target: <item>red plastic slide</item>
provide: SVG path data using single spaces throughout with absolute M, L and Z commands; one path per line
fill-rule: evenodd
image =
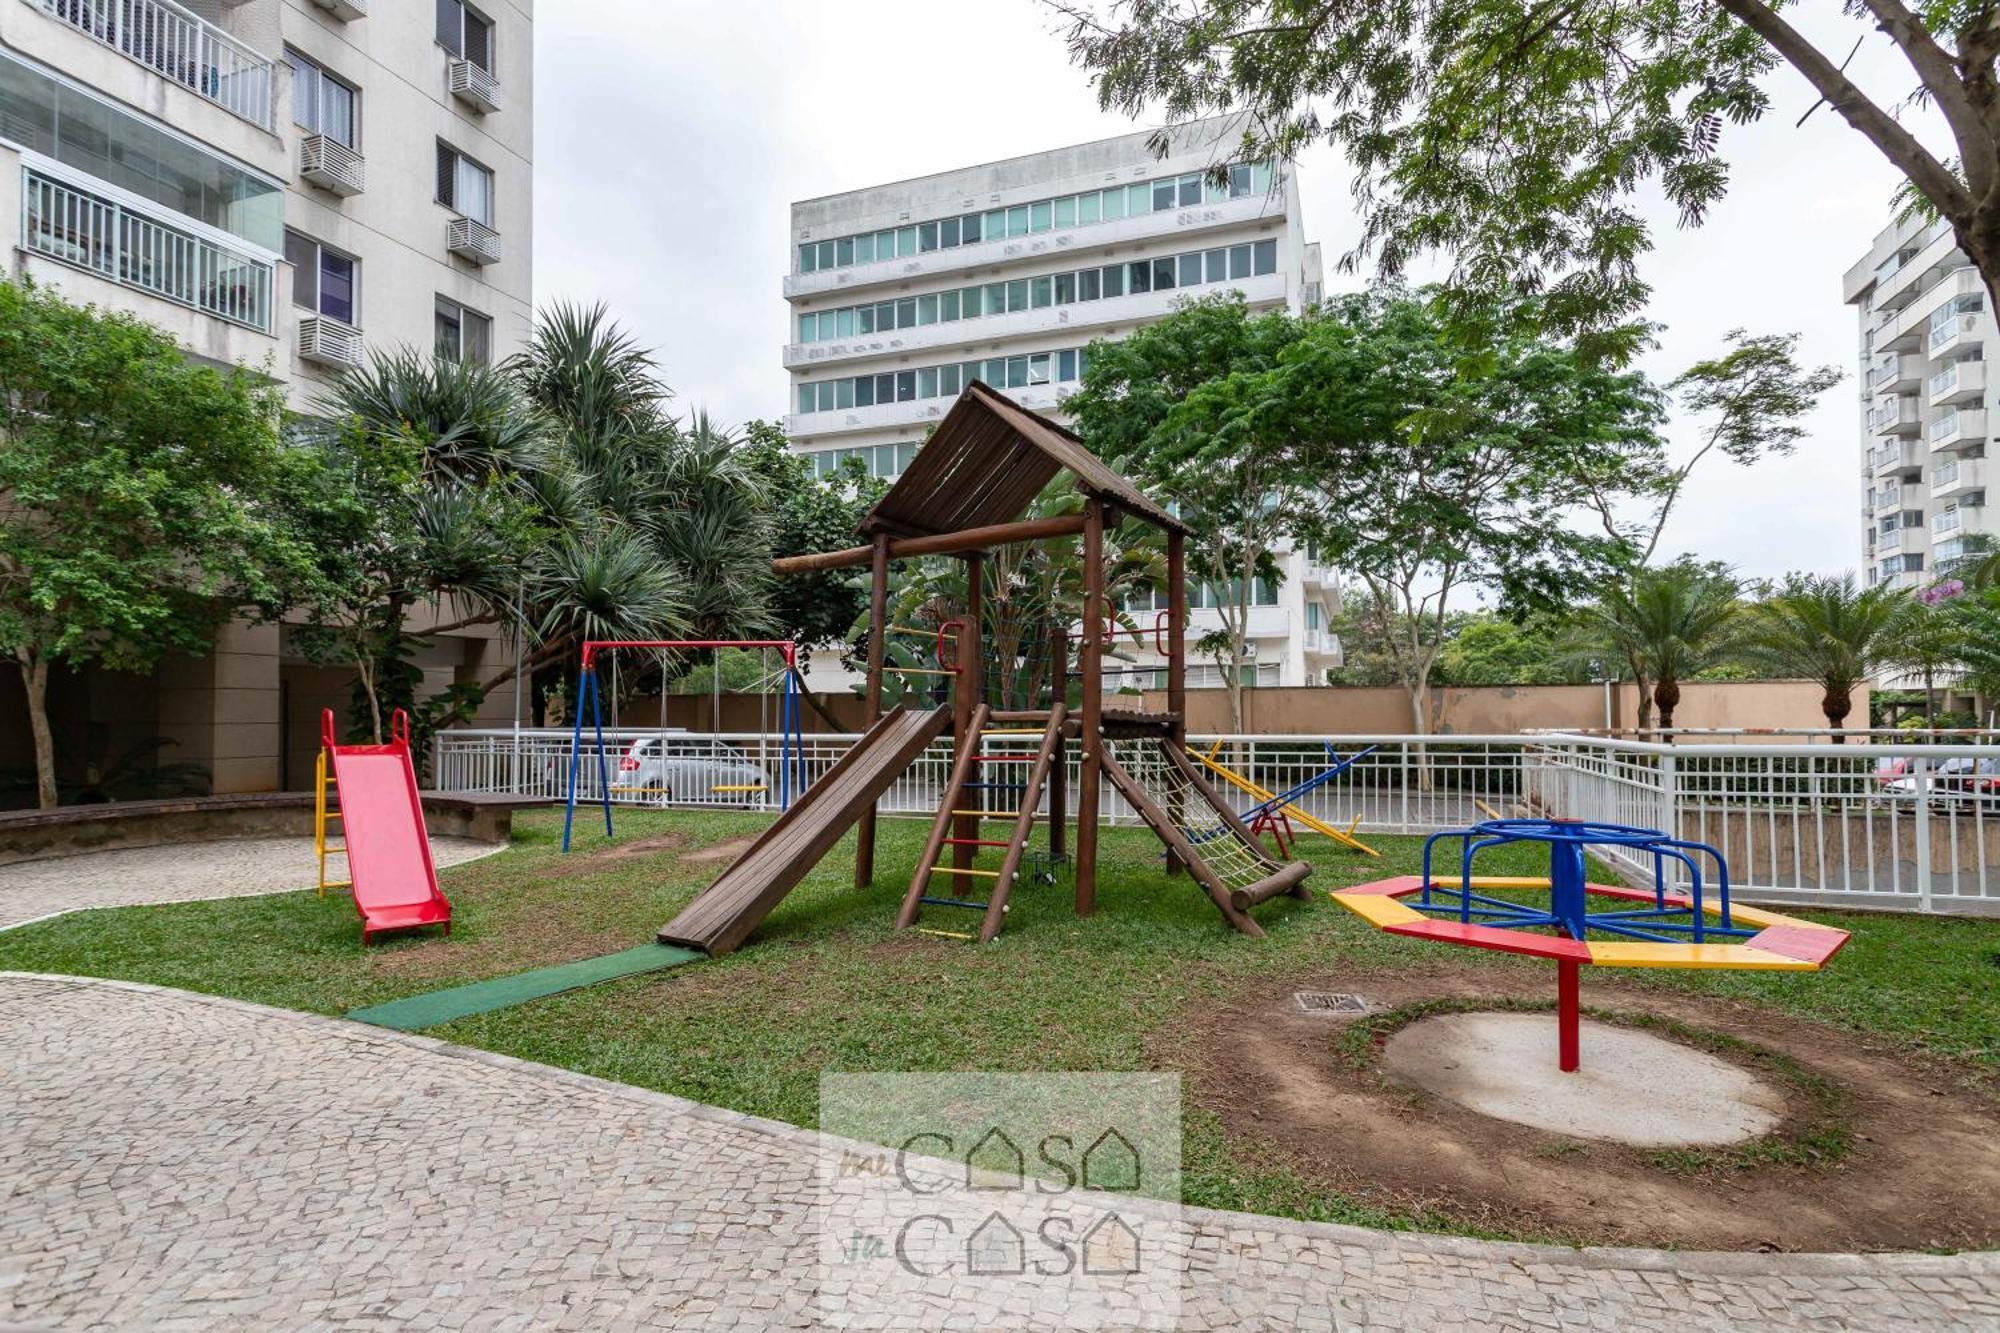
M 322 739 L 331 760 L 355 906 L 362 919 L 364 947 L 377 933 L 442 924 L 449 934 L 451 907 L 437 885 L 409 743 L 408 717 L 401 709 L 394 711 L 390 744 L 337 745 L 333 712 L 328 708 L 322 714 Z

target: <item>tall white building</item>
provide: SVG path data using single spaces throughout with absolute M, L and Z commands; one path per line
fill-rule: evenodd
M 1844 277 L 1843 296 L 1859 313 L 1862 562 L 1868 583 L 1911 588 L 1927 584 L 2000 531 L 1987 505 L 1988 399 L 1985 367 L 1997 333 L 1983 283 L 1945 224 L 1913 221 L 1888 227 Z
M 8 0 L 0 6 L 0 217 L 19 219 L 11 270 L 103 307 L 130 311 L 169 331 L 199 358 L 256 369 L 284 383 L 294 406 L 309 407 L 333 372 L 377 347 L 405 344 L 478 359 L 502 356 L 525 337 L 531 312 L 532 0 L 183 0 Z
M 311 411 L 334 373 L 377 348 L 408 346 L 473 360 L 500 359 L 525 340 L 531 314 L 533 0 L 0 0 L 0 207 L 9 271 L 101 308 L 129 312 L 169 333 L 195 358 L 271 377 L 297 409 Z M 169 660 L 146 678 L 93 669 L 54 682 L 51 707 L 61 750 L 114 755 L 136 740 L 168 739 L 171 759 L 201 764 L 216 792 L 262 791 L 310 782 L 320 707 L 345 707 L 349 677 L 292 652 L 289 625 L 227 625 L 207 655 Z M 490 672 L 500 645 L 489 632 L 439 634 L 419 662 L 432 689 Z M 19 763 L 13 743 L 27 731 L 0 697 L 0 758 Z
M 1238 290 L 1254 310 L 1301 310 L 1321 299 L 1319 246 L 1304 242 L 1296 182 L 1286 166 L 1229 160 L 1241 126 L 1220 118 L 1181 128 L 1163 158 L 1143 132 L 795 203 L 791 206 L 792 266 L 784 281 L 793 341 L 782 352 L 790 383 L 786 428 L 794 448 L 827 469 L 857 457 L 877 476 L 898 476 L 966 383 L 977 377 L 1035 410 L 1056 414 L 1085 369 L 1088 342 L 1121 337 L 1166 315 L 1184 298 Z M 1303 552 L 1287 552 L 1280 584 L 1257 589 L 1250 628 L 1257 684 L 1317 683 L 1340 658 L 1330 627 L 1338 592 L 1330 572 Z M 1192 637 L 1218 627 L 1213 590 L 1190 589 Z M 1190 685 L 1219 684 L 1215 667 L 1190 664 Z

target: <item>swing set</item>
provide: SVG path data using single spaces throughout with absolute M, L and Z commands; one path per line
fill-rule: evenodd
M 780 670 L 761 674 L 758 685 L 766 712 L 763 734 L 770 734 L 768 711 L 772 684 L 781 685 L 778 702 L 779 763 L 778 768 L 779 808 L 789 809 L 794 793 L 805 787 L 799 704 L 798 646 L 791 640 L 657 640 L 653 641 L 587 641 L 582 645 L 577 703 L 574 710 L 562 851 L 570 849 L 581 772 L 584 714 L 588 708 L 594 737 L 599 799 L 603 809 L 606 837 L 613 836 L 612 795 L 657 794 L 669 800 L 676 794 L 669 787 L 619 786 L 612 784 L 610 763 L 604 740 L 598 663 L 600 656 L 611 659 L 613 675 L 612 694 L 617 699 L 617 651 L 637 650 L 659 653 L 663 666 L 660 694 L 660 730 L 663 760 L 667 741 L 665 655 L 671 652 L 709 650 L 714 652 L 711 725 L 719 754 L 721 726 L 721 649 L 756 650 L 781 654 Z M 743 796 L 767 794 L 768 778 L 762 782 L 710 784 L 709 794 Z

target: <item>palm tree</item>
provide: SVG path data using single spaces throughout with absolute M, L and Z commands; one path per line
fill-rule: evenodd
M 558 305 L 542 312 L 528 344 L 503 367 L 514 386 L 547 423 L 548 442 L 535 472 L 523 480 L 558 539 L 544 562 L 523 579 L 523 594 L 535 641 L 522 666 L 530 672 L 566 659 L 584 638 L 753 637 L 767 628 L 769 525 L 763 496 L 737 438 L 700 413 L 686 430 L 666 409 L 671 397 L 652 355 L 613 322 L 605 308 Z M 490 689 L 514 675 L 511 663 L 485 685 Z M 625 683 L 638 688 L 646 677 L 635 675 Z
M 1650 682 L 1651 701 L 1657 706 L 1659 727 L 1671 730 L 1681 694 L 1681 681 L 1712 665 L 1733 648 L 1740 612 L 1738 583 L 1727 571 L 1682 560 L 1670 566 L 1638 569 L 1629 583 L 1610 586 L 1588 614 L 1591 623 L 1612 650 L 1631 662 L 1643 693 Z
M 1748 645 L 1752 657 L 1779 673 L 1817 681 L 1823 689 L 1822 709 L 1837 743 L 1844 738 L 1838 734 L 1851 710 L 1853 689 L 1896 660 L 1895 636 L 1904 611 L 1904 594 L 1886 584 L 1860 590 L 1852 573 L 1835 576 L 1794 574 L 1752 613 Z

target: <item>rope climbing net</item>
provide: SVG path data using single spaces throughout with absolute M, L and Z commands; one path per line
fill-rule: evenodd
M 1270 864 L 1214 808 L 1181 769 L 1168 760 L 1156 741 L 1111 741 L 1113 756 L 1163 811 L 1176 820 L 1183 833 L 1218 879 L 1230 890 L 1246 889 L 1272 874 Z

